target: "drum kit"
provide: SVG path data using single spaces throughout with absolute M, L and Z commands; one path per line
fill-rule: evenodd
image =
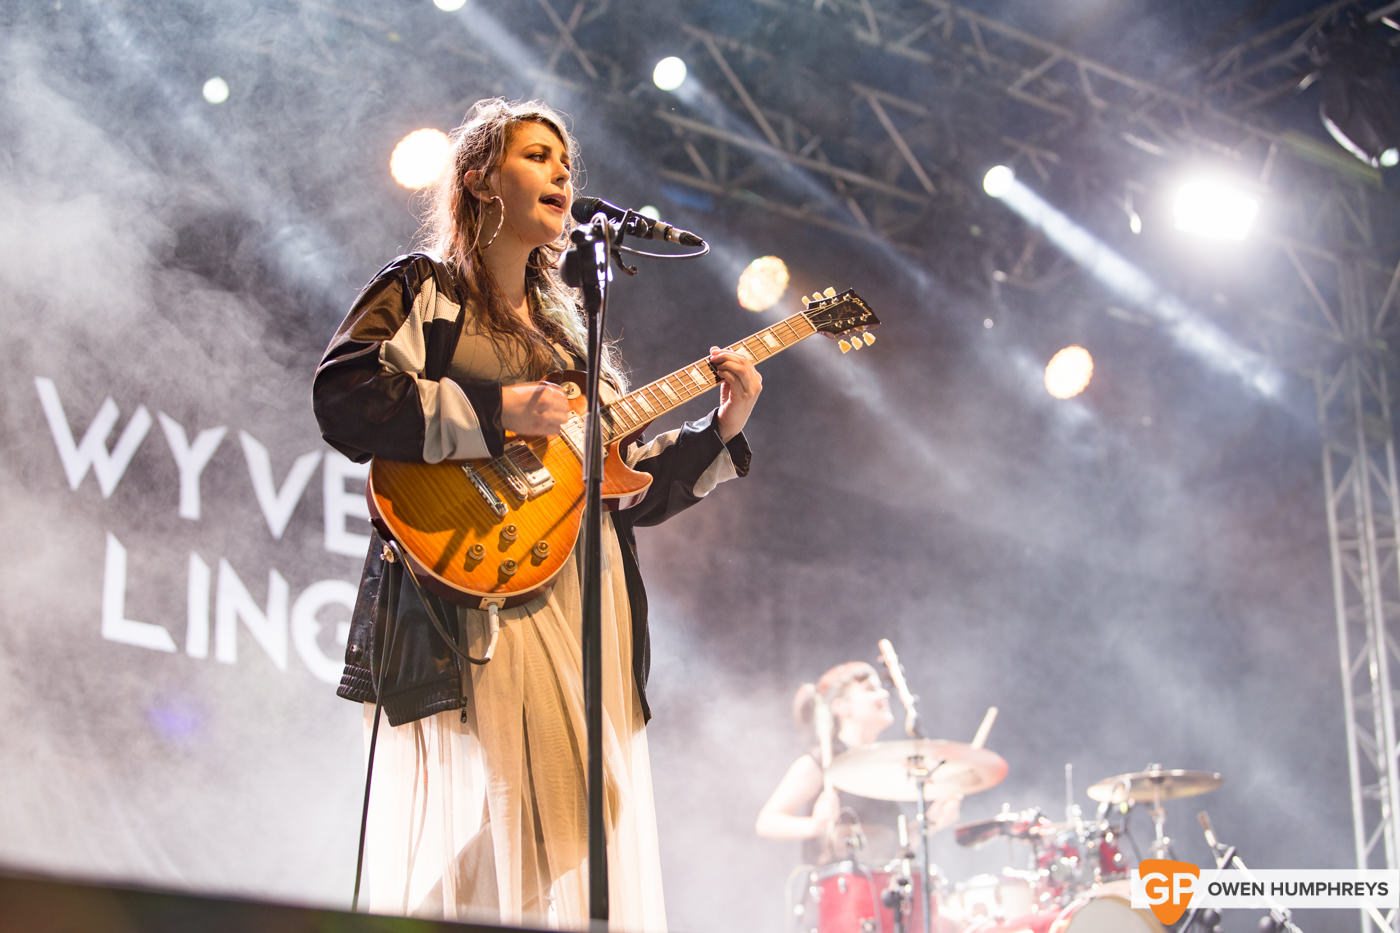
M 912 840 L 900 816 L 900 857 L 878 865 L 865 865 L 858 850 L 807 873 L 803 905 L 794 910 L 803 933 L 1163 933 L 1164 928 L 1148 911 L 1131 909 L 1129 849 L 1137 854 L 1137 845 L 1128 833 L 1127 817 L 1138 806 L 1148 809 L 1155 833 L 1147 857 L 1171 858 L 1170 841 L 1164 833 L 1167 802 L 1209 793 L 1223 784 L 1219 773 L 1166 769 L 1154 764 L 1143 770 L 1110 777 L 1090 785 L 1086 794 L 1100 805 L 1091 819 L 1071 802 L 1065 821 L 1053 821 L 1036 809 L 1004 810 L 995 817 L 956 825 L 953 835 L 960 846 L 979 847 L 1000 839 L 1008 840 L 1014 864 L 995 874 L 979 875 L 955 885 L 946 881 L 928 858 L 930 803 L 977 794 L 1001 783 L 1009 769 L 1003 757 L 974 743 L 916 738 L 849 749 L 832 760 L 826 775 L 836 790 L 868 798 L 916 805 L 917 837 Z

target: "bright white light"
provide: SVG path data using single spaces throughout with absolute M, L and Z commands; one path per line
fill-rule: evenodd
M 1387 168 L 1393 168 L 1400 164 L 1400 149 L 1392 147 L 1383 151 L 1378 158 L 1379 166 Z
M 784 261 L 778 257 L 769 255 L 753 260 L 740 276 L 737 289 L 738 301 L 743 308 L 752 311 L 764 311 L 774 306 L 781 298 L 789 284 L 789 271 Z
M 995 165 L 986 172 L 982 183 L 985 193 L 994 198 L 1000 199 L 1009 191 L 1015 179 L 1014 171 L 1010 167 L 1003 165 Z
M 675 91 L 683 84 L 687 76 L 687 67 L 682 59 L 673 56 L 661 59 L 655 66 L 653 72 L 653 81 L 658 88 L 664 91 Z
M 437 181 L 447 166 L 450 155 L 451 144 L 446 134 L 437 129 L 425 128 L 410 132 L 396 145 L 390 158 L 390 172 L 395 181 L 402 186 L 411 190 L 421 189 Z
M 460 10 L 465 4 L 466 0 L 433 0 L 435 6 L 440 10 L 446 12 L 454 12 Z
M 1002 200 L 1007 206 L 1045 234 L 1046 238 L 1065 254 L 1072 258 L 1129 304 L 1151 314 L 1182 347 L 1222 371 L 1236 375 L 1253 390 L 1266 397 L 1275 397 L 1281 389 L 1282 379 L 1275 367 L 1258 353 L 1236 342 L 1207 317 L 1181 301 L 1107 244 L 1070 219 L 1027 185 L 1016 182 Z
M 1070 345 L 1055 353 L 1045 367 L 1044 384 L 1050 395 L 1058 399 L 1069 399 L 1083 392 L 1091 380 L 1093 371 L 1093 359 L 1086 349 L 1078 345 Z
M 226 102 L 230 94 L 230 87 L 223 78 L 216 76 L 208 79 L 204 84 L 202 89 L 203 97 L 208 103 L 217 105 Z
M 659 210 L 653 205 L 648 204 L 636 209 L 638 213 L 654 221 L 660 220 L 660 215 Z
M 1178 230 L 1210 239 L 1237 241 L 1244 239 L 1252 227 L 1259 208 L 1259 201 L 1236 185 L 1217 178 L 1199 177 L 1185 182 L 1177 191 L 1174 203 L 1174 221 Z

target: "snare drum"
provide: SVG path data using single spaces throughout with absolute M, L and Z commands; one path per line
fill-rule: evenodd
M 896 864 L 872 870 L 853 860 L 843 860 L 817 869 L 811 875 L 804 912 L 805 926 L 817 933 L 896 933 L 894 910 L 883 903 L 883 898 L 896 874 Z M 903 929 L 911 933 L 923 933 L 923 893 L 916 876 L 906 890 L 910 902 L 905 905 Z M 933 891 L 931 903 L 932 929 L 945 929 L 939 922 L 939 906 L 937 896 Z

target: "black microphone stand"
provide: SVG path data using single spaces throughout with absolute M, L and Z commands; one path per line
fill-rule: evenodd
M 586 414 L 583 465 L 585 497 L 581 559 L 582 622 L 582 651 L 587 747 L 589 898 L 591 920 L 605 922 L 609 919 L 609 898 L 602 743 L 601 510 L 602 460 L 602 431 L 599 392 L 604 322 L 606 312 L 610 257 L 623 234 L 614 230 L 603 214 L 596 214 L 589 224 L 576 227 L 571 234 L 572 245 L 565 254 L 561 270 L 566 283 L 581 290 L 587 321 L 588 340 L 585 379 Z
M 1254 880 L 1247 866 L 1240 857 L 1236 846 L 1221 843 L 1215 835 L 1209 818 L 1205 811 L 1201 811 L 1198 816 L 1207 844 L 1216 863 L 1217 871 L 1231 869 L 1241 872 L 1248 878 Z M 1192 908 L 1174 929 L 1179 933 L 1188 933 L 1199 920 L 1203 933 L 1211 933 L 1219 929 L 1221 918 L 1219 910 Z M 1269 910 L 1260 921 L 1259 928 L 1274 933 L 1302 933 L 1299 927 L 1292 922 L 1291 911 L 1276 904 L 1270 904 Z

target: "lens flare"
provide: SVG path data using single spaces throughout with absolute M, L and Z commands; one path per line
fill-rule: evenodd
M 390 172 L 395 181 L 404 188 L 418 190 L 434 183 L 442 174 L 446 167 L 450 155 L 451 143 L 446 134 L 437 129 L 423 128 L 408 134 L 396 145 L 390 158 Z
M 784 260 L 772 255 L 754 259 L 739 277 L 737 292 L 739 304 L 747 310 L 758 312 L 771 308 L 781 299 L 789 282 L 789 272 Z
M 1045 367 L 1044 381 L 1047 392 L 1053 397 L 1061 400 L 1075 397 L 1085 390 L 1091 381 L 1093 370 L 1093 358 L 1086 349 L 1078 345 L 1071 345 L 1063 348 L 1053 355 Z

